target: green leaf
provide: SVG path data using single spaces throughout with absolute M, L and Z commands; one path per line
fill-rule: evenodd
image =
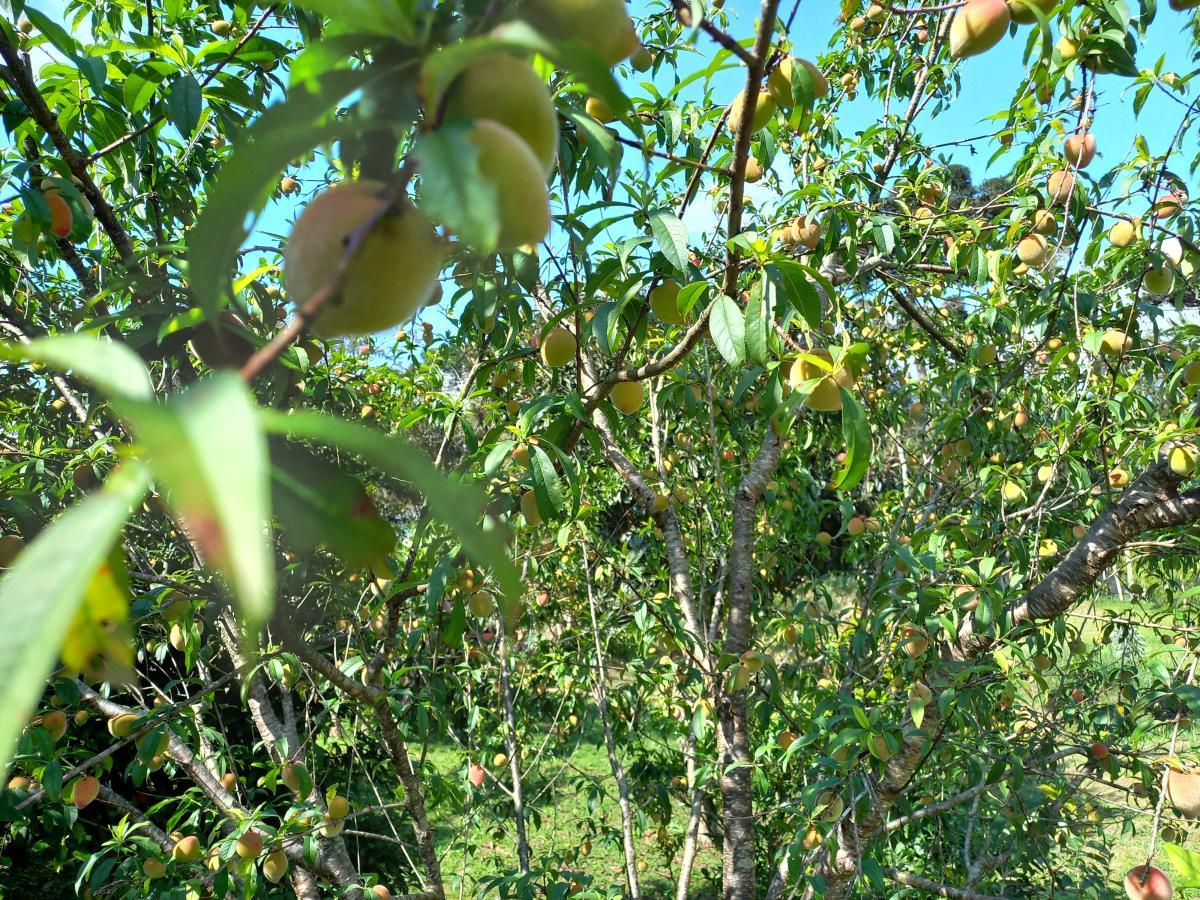
M 140 502 L 148 487 L 148 474 L 142 466 L 131 462 L 116 468 L 100 489 L 61 515 L 19 555 L 13 567 L 0 582 L 0 772 L 6 772 L 16 740 L 34 710 L 67 629 L 93 577 L 115 545 L 131 508 Z M 38 614 L 30 616 L 30 604 L 36 602 Z
M 698 305 L 701 300 L 707 297 L 710 287 L 707 282 L 692 282 L 681 289 L 676 301 L 677 308 L 682 315 L 689 316 L 694 308 Z
M 622 155 L 621 148 L 610 131 L 589 115 L 569 111 L 566 116 L 575 124 L 577 130 L 587 137 L 586 152 L 594 157 L 597 164 L 610 169 L 620 164 Z
M 813 282 L 809 279 L 806 268 L 802 265 L 791 260 L 777 259 L 765 266 L 768 275 L 780 291 L 781 296 L 800 316 L 804 327 L 809 330 L 819 329 L 821 322 L 821 302 Z
M 744 363 L 746 350 L 745 325 L 742 312 L 734 300 L 723 294 L 714 301 L 709 321 L 710 332 L 718 350 L 724 359 L 732 365 L 740 365 Z
M 426 498 L 430 509 L 450 527 L 467 553 L 478 564 L 491 567 L 503 591 L 509 596 L 520 597 L 521 588 L 516 569 L 508 555 L 502 536 L 496 532 L 485 533 L 478 523 L 487 502 L 486 496 L 476 488 L 446 479 L 420 451 L 397 437 L 380 433 L 361 425 L 316 412 L 302 411 L 286 414 L 262 408 L 258 414 L 269 432 L 341 447 L 384 472 L 416 486 Z
M 386 558 L 394 549 L 396 538 L 393 529 L 379 513 L 361 483 L 333 463 L 320 458 L 304 448 L 293 444 L 279 443 L 271 447 L 272 481 L 272 510 L 282 529 L 296 548 L 305 552 L 324 545 L 354 568 L 369 567 L 379 575 L 387 573 Z
M 1186 704 L 1194 716 L 1200 709 L 1200 687 L 1188 684 L 1178 685 L 1172 690 L 1176 697 Z
M 1046 13 L 1042 6 L 1032 0 L 1015 0 L 1035 17 L 1041 39 L 1041 55 L 1047 60 L 1051 59 L 1053 53 L 1052 34 Z
M 416 144 L 415 152 L 422 178 L 422 208 L 431 217 L 457 234 L 462 241 L 485 253 L 495 249 L 500 229 L 498 192 L 494 183 L 483 178 L 479 165 L 479 148 L 469 139 L 471 124 L 454 122 L 446 124 L 434 131 L 421 135 Z
M 867 880 L 873 888 L 873 893 L 877 896 L 883 896 L 887 893 L 884 873 L 882 867 L 878 861 L 871 857 L 865 857 L 862 861 L 861 865 L 863 873 Z M 797 65 L 797 69 L 802 68 Z
M 188 389 L 166 405 L 124 400 L 114 405 L 129 422 L 144 449 L 146 462 L 166 490 L 168 503 L 207 563 L 226 576 L 249 631 L 253 631 L 268 618 L 274 601 L 274 564 L 269 531 L 270 497 L 268 448 L 250 391 L 234 372 L 223 372 Z
M 26 4 L 24 8 L 24 13 L 34 25 L 37 31 L 42 35 L 58 50 L 65 56 L 74 58 L 80 47 L 74 38 L 53 18 Z
M 1200 853 L 1188 849 L 1178 845 L 1167 842 L 1163 844 L 1164 852 L 1176 874 L 1176 878 L 1172 885 L 1178 889 L 1187 889 L 1200 888 Z
M 768 277 L 764 275 L 759 290 L 753 293 L 746 310 L 745 321 L 745 344 L 747 355 L 753 361 L 761 365 L 766 364 L 769 353 L 769 344 L 774 322 L 775 289 Z
M 154 394 L 150 377 L 141 358 L 125 345 L 116 343 L 106 338 L 84 333 L 70 333 L 35 340 L 24 344 L 0 343 L 0 358 L 11 360 L 30 360 L 64 372 L 71 372 L 78 378 L 91 384 L 111 398 L 147 399 Z
M 846 443 L 846 458 L 842 469 L 835 475 L 832 485 L 835 489 L 850 490 L 858 484 L 867 471 L 871 454 L 871 437 L 865 413 L 852 392 L 843 387 L 839 387 L 843 402 L 842 417 L 844 439 Z
M 103 60 L 80 54 L 81 46 L 72 35 L 53 18 L 29 6 L 25 6 L 24 11 L 37 30 L 42 35 L 63 55 L 73 61 L 97 94 L 104 90 L 105 84 L 106 68 Z
M 679 218 L 670 212 L 660 210 L 649 214 L 649 222 L 657 245 L 670 264 L 680 272 L 686 274 L 688 262 L 688 234 L 686 226 Z
M 193 293 L 210 319 L 218 313 L 232 273 L 235 254 L 248 234 L 247 219 L 259 211 L 272 191 L 279 172 L 288 161 L 325 142 L 353 132 L 353 122 L 326 118 L 341 98 L 364 86 L 373 75 L 367 70 L 331 72 L 319 82 L 318 90 L 294 86 L 286 102 L 267 109 L 243 135 L 224 167 L 188 240 L 188 270 Z
M 812 75 L 807 66 L 794 63 L 791 67 L 790 85 L 794 107 L 806 112 L 812 109 L 815 99 L 815 83 Z
M 552 460 L 539 443 L 530 446 L 530 467 L 531 477 L 539 512 L 544 520 L 554 518 L 565 504 L 560 478 Z
M 348 31 L 357 31 L 384 35 L 402 42 L 411 42 L 417 37 L 414 25 L 415 4 L 394 2 L 394 0 L 303 0 L 299 5 L 328 17 Z
M 168 105 L 171 121 L 185 138 L 190 138 L 199 122 L 203 106 L 202 92 L 199 84 L 191 74 L 184 74 L 174 83 L 169 94 Z

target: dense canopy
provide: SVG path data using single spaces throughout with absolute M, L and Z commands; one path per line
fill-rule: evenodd
M 61 897 L 636 898 L 1172 898 L 1200 888 L 1200 727 L 1200 578 L 1200 324 L 1196 316 L 1197 15 L 1192 0 L 961 0 L 905 6 L 821 0 L 303 0 L 265 5 L 211 1 L 18 0 L 0 26 L 0 787 L 0 894 Z

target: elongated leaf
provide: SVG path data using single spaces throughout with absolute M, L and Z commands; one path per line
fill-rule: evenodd
M 49 525 L 18 557 L 13 567 L 0 582 L 0 772 L 6 772 L 16 739 L 34 709 L 52 667 L 64 635 L 93 578 L 112 550 L 132 507 L 140 502 L 150 483 L 147 471 L 137 463 L 126 463 L 113 472 L 100 490 L 86 498 Z M 36 615 L 31 614 L 31 604 L 36 604 Z
M 268 618 L 274 599 L 274 569 L 269 530 L 270 491 L 268 449 L 251 393 L 234 372 L 223 372 L 189 389 L 166 406 L 122 400 L 116 408 L 128 420 L 144 448 L 146 460 L 156 478 L 165 487 L 170 507 L 205 559 L 226 578 L 236 598 L 241 613 L 251 632 Z
M 1200 888 L 1200 854 L 1181 846 L 1167 842 L 1163 844 L 1164 853 L 1177 874 L 1174 887 L 1179 889 Z
M 732 365 L 741 365 L 745 360 L 745 325 L 742 312 L 734 300 L 726 295 L 720 295 L 714 303 L 709 321 L 709 328 L 716 347 L 724 359 Z
M 423 180 L 423 207 L 427 213 L 453 231 L 464 241 L 483 253 L 495 248 L 500 229 L 498 192 L 494 183 L 483 178 L 479 165 L 479 148 L 469 140 L 471 125 L 464 123 L 448 123 L 435 131 L 424 134 L 417 141 L 416 154 Z
M 767 274 L 778 288 L 782 299 L 798 312 L 806 329 L 815 330 L 821 326 L 821 303 L 814 284 L 809 279 L 805 267 L 793 261 L 781 259 L 777 259 L 766 266 Z
M 686 273 L 688 261 L 688 235 L 686 226 L 678 217 L 669 212 L 660 210 L 650 214 L 649 221 L 657 246 L 669 262 L 681 273 Z
M 846 445 L 846 458 L 842 468 L 833 478 L 833 487 L 837 489 L 849 490 L 857 485 L 865 474 L 869 465 L 871 453 L 871 436 L 865 413 L 852 392 L 843 387 L 839 387 L 843 403 L 842 416 L 843 432 Z
M 414 4 L 393 2 L 389 0 L 304 0 L 300 5 L 328 17 L 348 31 L 380 34 L 406 42 L 415 39 L 414 17 Z
M 760 290 L 754 293 L 747 307 L 745 321 L 745 341 L 747 354 L 750 359 L 761 365 L 766 363 L 769 353 L 769 343 L 774 327 L 776 286 L 765 273 L 760 283 Z
M 24 13 L 36 27 L 38 32 L 47 38 L 51 44 L 65 56 L 73 58 L 79 49 L 79 45 L 71 34 L 66 30 L 53 18 L 26 4 L 24 8 Z
M 694 282 L 683 287 L 680 291 L 676 301 L 677 308 L 682 315 L 690 316 L 694 308 L 701 303 L 706 303 L 710 285 L 706 282 Z
M 272 476 L 272 503 L 274 515 L 295 548 L 307 551 L 319 545 L 326 546 L 354 568 L 370 567 L 380 575 L 387 571 L 385 562 L 395 545 L 396 538 L 393 529 L 379 513 L 361 483 L 334 464 L 316 456 L 302 446 L 280 442 L 271 448 Z
M 610 169 L 620 164 L 622 156 L 622 149 L 610 131 L 589 115 L 569 111 L 566 116 L 575 124 L 578 133 L 587 138 L 585 152 L 592 156 L 597 165 Z
M 125 397 L 135 399 L 144 399 L 152 396 L 153 390 L 149 375 L 140 357 L 126 346 L 91 334 L 75 333 L 37 339 L 27 344 L 0 343 L 0 358 L 15 360 L 30 360 L 64 372 L 70 372 L 80 379 L 93 385 L 111 398 Z
M 211 320 L 218 311 L 232 273 L 235 254 L 247 235 L 247 220 L 262 208 L 278 175 L 287 161 L 318 145 L 353 131 L 353 122 L 327 119 L 327 115 L 344 96 L 366 85 L 372 74 L 365 70 L 331 72 L 321 79 L 318 89 L 295 88 L 286 102 L 270 108 L 241 136 L 188 239 L 188 269 L 193 293 Z
M 545 520 L 555 517 L 562 508 L 564 503 L 561 481 L 552 461 L 541 445 L 531 445 L 530 470 L 539 512 Z
M 305 411 L 287 415 L 265 408 L 258 413 L 269 432 L 341 447 L 381 470 L 416 486 L 425 497 L 431 510 L 451 528 L 467 553 L 478 563 L 492 568 L 503 591 L 510 596 L 519 597 L 521 589 L 516 569 L 507 553 L 502 535 L 495 532 L 485 533 L 478 523 L 486 504 L 486 496 L 475 488 L 447 480 L 420 451 L 397 437 L 381 433 L 357 424 L 319 413 Z
M 189 138 L 193 133 L 200 120 L 203 106 L 202 92 L 199 84 L 191 74 L 184 74 L 173 85 L 170 92 L 168 103 L 171 121 L 185 138 Z

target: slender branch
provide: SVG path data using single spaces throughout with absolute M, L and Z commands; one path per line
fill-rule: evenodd
M 915 888 L 931 893 L 938 897 L 951 898 L 955 900 L 1007 900 L 1001 896 L 980 894 L 972 891 L 945 885 L 917 875 L 903 872 L 892 868 L 888 868 L 883 870 L 885 876 L 896 883 Z
M 280 4 L 276 3 L 268 6 L 225 57 L 210 71 L 200 83 L 201 90 L 212 82 L 228 63 L 232 61 L 263 26 L 268 18 L 277 10 Z M 92 153 L 84 160 L 85 164 L 91 164 L 113 151 L 145 134 L 166 119 L 166 114 L 154 117 L 144 125 Z
M 736 56 L 749 66 L 754 64 L 756 57 L 734 38 L 705 17 L 700 22 L 696 27 L 725 49 Z M 676 16 L 685 27 L 690 27 L 690 6 L 687 0 L 674 0 L 674 5 Z

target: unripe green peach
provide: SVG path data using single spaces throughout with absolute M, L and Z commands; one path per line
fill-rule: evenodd
M 345 827 L 345 819 L 336 819 L 326 818 L 323 823 L 320 829 L 321 835 L 326 838 L 334 838 L 341 834 Z
M 276 884 L 280 882 L 286 874 L 288 870 L 288 860 L 282 850 L 273 850 L 265 859 L 263 865 L 263 873 L 265 878 L 272 883 Z
M 821 99 L 828 94 L 828 81 L 820 70 L 810 61 L 794 57 L 789 57 L 782 60 L 768 78 L 768 93 L 778 108 L 789 109 L 793 106 L 793 97 L 791 85 L 793 67 L 798 63 L 810 74 L 815 99 Z
M 820 382 L 804 401 L 808 408 L 818 411 L 833 412 L 841 410 L 843 404 L 839 387 L 853 388 L 855 381 L 852 373 L 843 366 L 835 366 L 833 372 L 828 371 L 817 363 L 802 356 L 795 360 L 789 371 L 789 384 L 794 390 L 808 380 L 820 378 Z M 826 348 L 816 348 L 808 351 L 807 356 L 818 358 L 833 366 L 832 354 Z
M 533 527 L 541 524 L 542 520 L 537 503 L 535 491 L 526 491 L 521 498 L 520 505 L 521 511 L 527 525 Z
M 678 309 L 677 300 L 681 287 L 677 282 L 665 281 L 653 290 L 649 296 L 650 309 L 658 319 L 667 324 L 677 325 L 685 323 L 686 319 Z
M 528 61 L 505 53 L 494 53 L 476 60 L 454 81 L 446 96 L 444 111 L 445 118 L 491 119 L 509 128 L 527 144 L 541 163 L 544 173 L 549 173 L 554 166 L 559 140 L 558 118 L 547 86 Z
M 494 608 L 494 599 L 492 594 L 487 591 L 479 591 L 472 594 L 468 601 L 468 605 L 472 614 L 478 617 L 485 617 L 491 614 Z
M 1131 220 L 1120 220 L 1112 225 L 1108 233 L 1108 240 L 1114 246 L 1121 248 L 1128 246 L 1141 237 L 1141 220 L 1136 218 Z
M 1036 16 L 1023 0 L 1017 0 L 1008 3 L 1012 21 L 1021 24 L 1031 24 L 1038 20 Z M 1031 0 L 1040 11 L 1047 15 L 1057 6 L 1058 0 Z
M 1131 336 L 1121 329 L 1109 329 L 1103 333 L 1101 340 L 1101 354 L 1108 356 L 1121 356 L 1129 351 L 1132 347 L 1133 342 Z
M 124 738 L 131 735 L 135 729 L 140 717 L 132 713 L 122 713 L 110 718 L 107 723 L 107 729 L 113 737 Z
M 1182 477 L 1189 477 L 1194 474 L 1197 468 L 1197 451 L 1194 446 L 1182 445 L 1173 448 L 1169 455 L 1169 464 L 1173 472 Z
M 950 36 L 951 56 L 958 59 L 980 54 L 992 48 L 1002 39 L 1007 30 L 1011 16 L 1006 0 L 968 0 L 967 4 L 958 10 L 951 25 Z
M 468 138 L 479 151 L 479 166 L 482 177 L 496 188 L 498 199 L 499 229 L 496 250 L 508 252 L 522 246 L 539 243 L 548 233 L 551 222 L 548 193 L 545 182 L 545 169 L 533 151 L 515 132 L 494 120 L 477 119 Z
M 262 835 L 256 831 L 247 831 L 236 841 L 235 850 L 237 856 L 243 859 L 256 859 L 261 855 L 263 847 Z
M 639 44 L 635 28 L 628 14 L 624 0 L 524 0 L 519 13 L 536 28 L 551 38 L 575 40 L 588 46 L 610 65 L 614 65 L 634 53 Z
M 627 415 L 631 415 L 637 412 L 642 408 L 645 398 L 644 389 L 641 382 L 620 382 L 612 387 L 610 398 L 619 411 Z
M 143 863 L 142 868 L 145 875 L 152 880 L 164 877 L 166 870 L 164 862 L 156 857 L 149 857 Z
M 1147 293 L 1157 296 L 1161 296 L 1171 293 L 1174 286 L 1174 275 L 1173 270 L 1166 266 L 1152 268 L 1144 275 L 1143 286 Z
M 358 247 L 346 273 L 339 296 L 330 298 L 320 309 L 313 323 L 314 332 L 324 337 L 368 334 L 390 328 L 413 314 L 433 291 L 446 249 L 426 217 L 405 201 L 398 210 L 380 219 Z M 307 303 L 319 290 L 330 286 L 350 236 L 380 212 L 382 184 L 366 180 L 340 184 L 314 199 L 295 224 L 285 250 L 285 269 L 289 291 L 299 305 Z
M 565 366 L 574 361 L 577 347 L 577 342 L 573 333 L 564 327 L 557 327 L 542 339 L 540 350 L 541 358 L 546 365 L 553 368 Z
M 6 568 L 11 567 L 25 546 L 23 539 L 17 535 L 5 535 L 0 537 L 0 568 Z
M 762 129 L 768 124 L 775 112 L 775 102 L 767 91 L 760 91 L 757 97 L 752 126 L 752 130 L 756 132 Z M 727 127 L 735 135 L 740 132 L 745 113 L 746 97 L 746 92 L 742 91 L 731 103 L 727 120 Z
M 585 110 L 588 115 L 600 122 L 606 124 L 612 122 L 615 117 L 611 106 L 605 101 L 600 98 L 594 97 L 589 97 L 585 105 Z
M 642 46 L 632 55 L 631 62 L 632 67 L 635 71 L 644 73 L 652 68 L 656 57 L 646 47 Z

